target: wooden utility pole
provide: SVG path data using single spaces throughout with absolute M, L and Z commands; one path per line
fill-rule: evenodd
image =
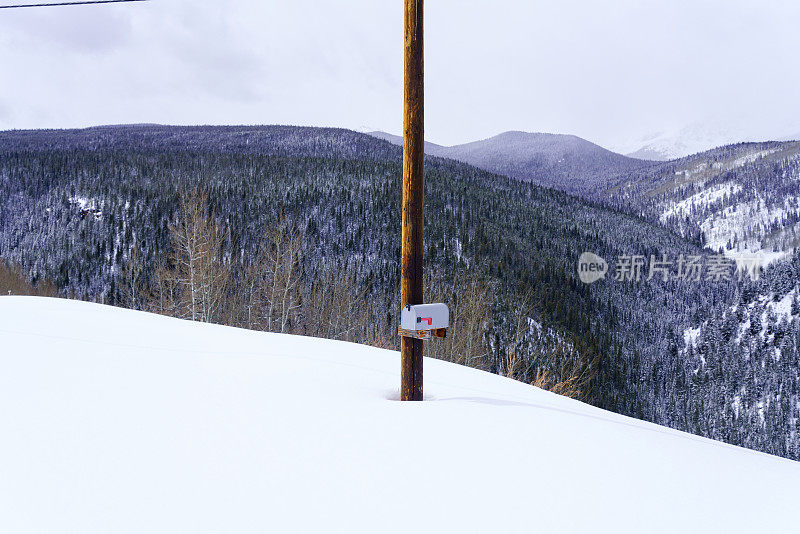
M 401 306 L 423 304 L 423 235 L 424 213 L 424 94 L 423 71 L 423 0 L 405 0 L 404 63 L 404 123 L 403 148 L 402 217 L 401 288 Z M 401 400 L 423 400 L 423 340 L 401 336 Z

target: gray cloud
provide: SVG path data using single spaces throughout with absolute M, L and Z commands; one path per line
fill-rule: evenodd
M 10 123 L 12 119 L 11 109 L 0 100 L 0 124 Z
M 483 137 L 508 129 L 573 133 L 622 151 L 640 140 L 697 123 L 710 123 L 744 137 L 779 137 L 800 131 L 797 103 L 800 71 L 793 68 L 800 45 L 800 33 L 795 30 L 800 14 L 800 2 L 623 0 L 609 3 L 572 0 L 440 0 L 426 3 L 426 135 L 445 145 Z M 0 14 L 0 61 L 5 75 L 3 97 L 9 112 L 0 121 L 4 127 L 76 126 L 128 122 L 211 123 L 279 123 L 329 125 L 400 132 L 402 116 L 402 3 L 355 0 L 350 2 L 229 0 L 165 0 L 124 6 L 19 10 Z
M 76 7 L 65 8 L 42 8 L 7 12 L 0 16 L 0 25 L 6 34 L 9 44 L 13 47 L 33 49 L 43 54 L 50 53 L 54 50 L 69 51 L 79 54 L 101 54 L 129 44 L 132 34 L 131 20 L 128 14 L 119 9 L 98 9 L 94 7 Z

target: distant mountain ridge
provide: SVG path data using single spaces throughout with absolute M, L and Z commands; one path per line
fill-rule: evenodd
M 396 135 L 381 131 L 368 132 L 368 135 L 388 141 L 393 144 L 402 147 L 403 141 L 402 136 Z M 448 148 L 438 144 L 427 141 L 425 141 L 424 146 L 426 155 L 441 156 L 448 150 Z
M 680 157 L 675 155 L 675 153 L 667 149 L 660 148 L 652 145 L 647 145 L 633 152 L 626 154 L 627 157 L 638 159 L 653 161 L 668 161 Z
M 491 172 L 505 175 L 519 180 L 559 189 L 575 194 L 587 195 L 597 188 L 609 183 L 621 174 L 653 165 L 652 162 L 623 156 L 574 135 L 510 131 L 482 140 L 448 147 L 426 142 L 426 154 L 457 160 Z M 369 134 L 402 146 L 402 137 L 380 132 L 372 132 Z
M 369 136 L 347 129 L 275 125 L 251 126 L 234 125 L 218 126 L 181 126 L 136 124 L 138 125 L 108 125 L 77 129 L 57 129 L 0 131 L 0 150 L 26 150 L 38 152 L 53 150 L 120 150 L 134 146 L 151 150 L 163 150 L 182 151 L 188 150 L 278 156 L 304 156 L 315 157 L 335 155 L 339 157 L 358 159 L 379 159 L 400 157 L 400 151 L 394 146 L 384 143 L 376 143 Z

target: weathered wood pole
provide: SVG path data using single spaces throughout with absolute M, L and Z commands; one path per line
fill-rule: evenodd
M 402 213 L 401 292 L 401 306 L 423 303 L 423 235 L 424 213 L 424 94 L 423 71 L 423 0 L 405 0 L 404 63 L 404 119 L 403 152 Z M 423 340 L 402 336 L 401 341 L 401 400 L 423 400 Z

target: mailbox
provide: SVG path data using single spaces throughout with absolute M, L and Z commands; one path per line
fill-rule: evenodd
M 446 304 L 440 303 L 432 303 L 434 304 L 406 305 L 402 310 L 399 330 L 400 336 L 412 337 L 420 339 L 430 339 L 431 335 L 441 338 L 446 337 L 446 331 L 449 326 L 449 310 Z

